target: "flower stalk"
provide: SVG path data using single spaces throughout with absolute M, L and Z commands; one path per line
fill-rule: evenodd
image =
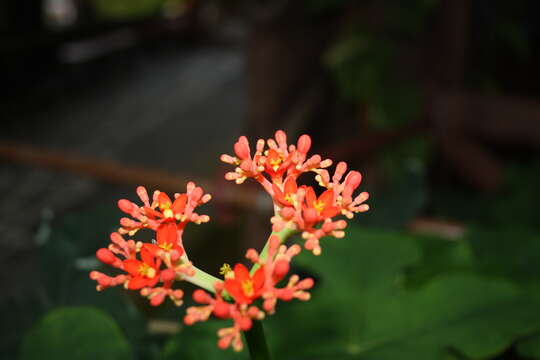
M 262 321 L 254 321 L 251 329 L 245 332 L 245 337 L 248 349 L 250 354 L 251 360 L 270 360 L 271 358 L 262 323 Z

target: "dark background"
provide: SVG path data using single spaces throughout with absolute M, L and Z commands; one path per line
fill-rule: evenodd
M 96 266 L 94 251 L 105 244 L 120 215 L 115 204 L 118 198 L 135 199 L 134 188 L 140 184 L 170 192 L 184 191 L 186 180 L 194 180 L 214 196 L 204 210 L 213 217 L 210 225 L 188 227 L 186 245 L 202 267 L 215 274 L 223 262 L 239 262 L 246 247 L 260 247 L 268 233 L 270 208 L 252 182 L 238 187 L 222 179 L 227 167 L 219 162 L 219 154 L 231 152 L 238 136 L 270 138 L 276 129 L 286 129 L 291 143 L 303 132 L 312 135 L 315 152 L 337 161 L 344 160 L 364 174 L 363 189 L 371 192 L 371 210 L 351 222 L 349 236 L 325 248 L 321 260 L 306 256 L 299 261 L 297 271 L 317 278 L 312 305 L 288 304 L 268 322 L 270 343 L 278 358 L 439 359 L 540 359 L 540 222 L 536 205 L 540 198 L 538 149 L 540 145 L 539 2 L 532 0 L 409 0 L 298 0 L 294 1 L 142 0 L 4 0 L 0 5 L 0 75 L 2 91 L 0 145 L 0 278 L 2 319 L 1 354 L 4 358 L 51 358 L 58 349 L 69 359 L 71 346 L 84 350 L 80 356 L 120 358 L 110 349 L 99 355 L 96 344 L 81 345 L 90 335 L 64 340 L 62 326 L 39 322 L 47 312 L 77 306 L 93 306 L 115 319 L 134 359 L 235 357 L 233 353 L 214 351 L 215 334 L 203 325 L 194 330 L 179 325 L 184 310 L 166 306 L 152 310 L 143 300 L 116 289 L 97 295 L 87 273 Z M 292 321 L 297 328 L 284 331 Z M 306 344 L 320 344 L 309 351 Z M 55 332 L 55 340 L 45 338 Z

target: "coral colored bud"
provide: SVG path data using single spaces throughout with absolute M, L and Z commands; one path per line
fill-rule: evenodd
M 200 289 L 198 289 L 193 292 L 193 300 L 199 303 L 207 303 L 209 299 L 209 295 L 204 291 Z
M 304 220 L 309 223 L 316 222 L 318 217 L 317 215 L 317 211 L 313 208 L 309 208 L 304 211 Z
M 111 283 L 111 278 L 110 278 L 107 276 L 101 276 L 97 278 L 97 281 L 101 286 L 106 287 L 110 285 Z
M 241 330 L 246 331 L 250 330 L 252 326 L 252 320 L 248 318 L 240 318 L 238 321 L 238 323 L 240 327 Z
M 108 249 L 106 248 L 101 248 L 96 252 L 96 256 L 98 260 L 106 264 L 113 264 L 116 259 L 115 255 Z
M 281 211 L 280 213 L 283 218 L 285 219 L 289 219 L 293 217 L 295 213 L 295 212 L 294 208 L 290 207 L 284 207 Z
M 170 252 L 171 260 L 171 261 L 176 262 L 181 256 L 183 252 L 183 251 L 180 247 L 180 252 L 175 249 Z
M 305 278 L 307 279 L 303 279 L 297 286 L 303 289 L 309 289 L 313 287 L 314 285 L 314 280 L 311 278 Z
M 226 337 L 228 338 L 221 338 L 218 342 L 218 347 L 222 349 L 226 349 L 229 345 L 231 340 L 231 338 Z
M 130 214 L 134 208 L 133 203 L 128 200 L 124 199 L 122 199 L 118 201 L 118 206 L 120 210 L 126 213 Z
M 322 229 L 324 232 L 328 233 L 334 230 L 335 228 L 335 224 L 332 222 L 328 222 L 323 224 Z
M 284 301 L 290 301 L 293 299 L 294 295 L 294 291 L 290 288 L 284 288 L 280 294 L 280 299 Z
M 152 298 L 150 300 L 150 304 L 153 306 L 158 306 L 163 303 L 164 299 L 165 299 L 166 293 L 162 292 L 152 296 Z
M 149 202 L 149 197 L 146 188 L 142 186 L 138 186 L 136 190 L 136 192 L 140 199 L 145 203 Z
M 190 325 L 194 324 L 195 323 L 195 319 L 194 317 L 190 315 L 186 315 L 184 318 L 184 323 L 189 326 Z
M 276 277 L 280 279 L 282 278 L 289 272 L 290 266 L 289 262 L 285 260 L 282 259 L 275 262 L 274 273 Z
M 123 237 L 118 233 L 116 232 L 114 232 L 110 234 L 110 240 L 115 244 L 119 246 L 124 246 L 126 242 L 125 241 Z
M 240 137 L 238 141 L 234 145 L 234 151 L 237 157 L 243 160 L 244 159 L 248 159 L 250 156 L 249 152 L 249 147 L 248 143 L 247 138 L 243 137 Z
M 181 299 L 183 296 L 183 291 L 178 289 L 173 291 L 173 297 L 177 299 Z
M 229 312 L 230 306 L 226 303 L 223 301 L 216 301 L 214 305 L 214 307 L 213 312 L 216 317 L 221 318 L 228 318 L 229 316 Z
M 311 146 L 311 139 L 308 135 L 304 134 L 298 140 L 297 145 L 297 149 L 300 153 L 307 154 Z
M 359 172 L 355 171 L 351 171 L 346 177 L 345 182 L 346 186 L 351 187 L 354 189 L 355 189 L 360 185 L 362 178 L 361 174 Z
M 161 271 L 161 277 L 164 282 L 170 281 L 174 280 L 176 275 L 174 270 L 170 269 L 164 269 L 166 270 Z
M 277 141 L 279 144 L 284 143 L 286 143 L 287 139 L 286 133 L 282 130 L 277 130 L 275 134 L 275 137 Z

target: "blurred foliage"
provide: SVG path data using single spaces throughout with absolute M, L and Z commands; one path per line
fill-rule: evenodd
M 414 0 L 406 4 L 401 1 L 389 1 L 384 3 L 385 15 L 388 20 L 384 25 L 384 30 L 373 31 L 360 22 L 352 24 L 344 30 L 340 37 L 327 52 L 325 60 L 335 79 L 344 101 L 354 103 L 365 103 L 368 111 L 367 119 L 372 128 L 383 129 L 393 128 L 420 119 L 422 107 L 422 97 L 418 84 L 408 77 L 407 71 L 399 63 L 403 52 L 402 45 L 410 46 L 417 43 L 417 36 L 426 27 L 426 19 L 433 11 L 439 2 L 435 0 Z M 336 6 L 338 1 L 316 1 L 320 8 L 323 4 Z M 388 19 L 400 19 L 395 21 Z
M 372 207 L 370 211 L 354 219 L 359 225 L 366 225 L 384 228 L 404 228 L 426 205 L 429 197 L 426 175 L 426 167 L 430 160 L 432 145 L 428 139 L 421 137 L 415 137 L 391 145 L 378 155 L 377 162 L 379 170 L 382 174 L 382 181 L 368 182 L 364 190 L 369 192 L 371 198 L 377 201 L 373 204 L 368 201 Z
M 72 358 L 70 359 L 91 360 L 99 359 L 104 360 L 126 360 L 132 358 L 130 347 L 117 325 L 112 318 L 98 309 L 87 307 L 74 307 L 70 308 L 58 308 L 48 313 L 32 330 L 27 336 L 22 346 L 21 359 L 26 360 Z
M 99 15 L 104 18 L 114 20 L 130 20 L 159 14 L 166 2 L 166 0 L 91 0 L 98 14 Z

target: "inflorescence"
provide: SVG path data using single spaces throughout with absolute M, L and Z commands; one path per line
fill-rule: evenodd
M 148 298 L 152 306 L 159 306 L 167 297 L 180 307 L 183 302 L 183 290 L 173 288 L 174 282 L 184 280 L 204 288 L 193 291 L 193 300 L 201 305 L 187 308 L 184 323 L 190 325 L 213 317 L 232 320 L 232 326 L 218 330 L 220 348 L 231 347 L 238 352 L 243 348 L 241 333 L 251 329 L 253 322 L 275 312 L 277 301 L 308 300 L 314 282 L 311 278 L 301 279 L 296 275 L 288 276 L 291 260 L 303 250 L 297 243 L 287 247 L 284 242 L 291 234 L 300 233 L 303 240 L 303 248 L 319 256 L 322 251 L 320 241 L 324 236 L 343 238 L 347 223 L 340 215 L 350 220 L 357 213 L 368 211 L 370 207 L 364 203 L 368 198 L 368 193 L 353 194 L 360 184 L 363 176 L 357 171 L 348 171 L 346 162 L 338 162 L 333 175 L 327 170 L 333 163 L 328 159 L 323 160 L 320 155 L 307 156 L 312 140 L 308 135 L 302 135 L 295 145 L 288 145 L 285 132 L 278 130 L 274 139 L 258 140 L 253 155 L 246 137 L 242 136 L 234 145 L 234 156 L 222 155 L 221 160 L 236 167 L 224 177 L 241 185 L 247 178 L 254 178 L 273 199 L 274 215 L 271 219 L 272 231 L 263 250 L 259 253 L 254 249 L 247 249 L 246 258 L 254 264 L 251 270 L 239 263 L 231 267 L 226 264 L 221 269 L 224 279 L 215 278 L 194 266 L 190 261 L 182 240 L 185 227 L 190 222 L 197 224 L 208 222 L 210 217 L 196 213 L 196 208 L 208 202 L 212 198 L 192 182 L 187 184 L 186 193 L 174 193 L 174 201 L 166 193 L 155 190 L 151 199 L 143 186 L 136 188 L 142 205 L 123 199 L 117 202 L 119 209 L 131 217 L 121 217 L 119 230 L 111 234 L 109 247 L 97 250 L 98 261 L 121 270 L 121 274 L 112 276 L 96 271 L 90 272 L 90 278 L 97 281 L 97 290 L 101 291 L 109 287 L 121 285 L 130 290 L 139 290 L 141 295 Z M 314 173 L 316 182 L 325 190 L 319 194 L 313 187 L 298 184 L 298 177 L 305 173 Z M 132 239 L 141 228 L 155 232 L 155 240 L 150 244 Z

